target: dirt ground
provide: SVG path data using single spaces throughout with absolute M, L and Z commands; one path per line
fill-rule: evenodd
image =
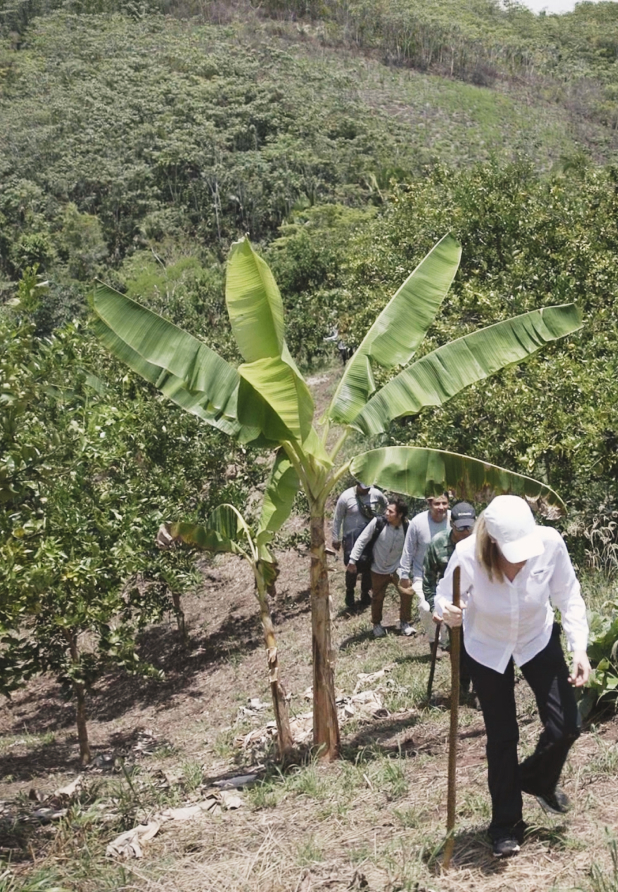
M 143 655 L 166 671 L 163 683 L 109 676 L 89 701 L 89 728 L 95 766 L 83 773 L 86 788 L 102 790 L 117 810 L 132 802 L 126 822 L 147 820 L 164 806 L 202 800 L 214 781 L 257 770 L 260 782 L 240 792 L 243 807 L 179 824 L 165 823 L 138 860 L 105 859 L 105 846 L 120 830 L 90 818 L 96 795 L 61 821 L 17 833 L 15 803 L 26 813 L 29 801 L 44 799 L 80 773 L 73 705 L 62 700 L 52 678 L 37 679 L 0 710 L 3 827 L 0 837 L 3 858 L 10 861 L 14 884 L 47 876 L 47 886 L 0 886 L 6 889 L 52 889 L 222 890 L 256 892 L 363 889 L 378 892 L 446 890 L 587 890 L 601 892 L 618 889 L 618 880 L 611 866 L 611 837 L 618 820 L 616 785 L 618 723 L 612 716 L 586 730 L 576 745 L 563 778 L 574 807 L 566 822 L 547 818 L 529 796 L 524 806 L 530 834 L 519 856 L 504 863 L 492 858 L 484 832 L 489 816 L 482 717 L 474 708 L 461 708 L 458 759 L 458 813 L 453 864 L 447 875 L 439 872 L 446 806 L 449 658 L 439 660 L 432 704 L 424 702 L 429 665 L 427 642 L 419 636 L 407 640 L 396 633 L 397 605 L 393 595 L 387 602 L 387 638 L 374 641 L 367 614 L 350 617 L 337 609 L 343 603 L 343 566 L 330 559 L 338 693 L 372 690 L 382 705 L 371 713 L 350 704 L 342 727 L 343 759 L 329 766 L 309 760 L 281 774 L 260 742 L 242 749 L 238 743 L 263 728 L 272 716 L 262 637 L 250 576 L 241 561 L 226 555 L 203 567 L 203 587 L 184 601 L 191 640 L 183 646 L 172 623 L 147 630 L 142 643 Z M 284 685 L 289 693 L 292 716 L 304 716 L 312 707 L 305 694 L 312 681 L 307 552 L 294 548 L 282 554 L 277 600 L 273 605 Z M 523 754 L 532 748 L 540 726 L 523 680 L 517 688 Z M 598 885 L 597 866 L 614 885 Z M 267 706 L 254 710 L 249 702 L 257 698 Z M 379 678 L 358 677 L 386 670 Z M 166 791 L 164 798 L 153 795 L 160 786 Z

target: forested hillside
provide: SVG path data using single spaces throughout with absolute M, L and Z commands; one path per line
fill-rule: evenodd
M 600 515 L 609 524 L 616 506 L 615 296 L 616 292 L 616 115 L 618 16 L 615 3 L 579 4 L 573 15 L 536 17 L 520 6 L 479 0 L 467 3 L 317 4 L 88 5 L 9 1 L 3 3 L 0 67 L 0 321 L 5 349 L 2 490 L 3 574 L 23 593 L 23 571 L 41 574 L 39 563 L 21 565 L 24 530 L 49 532 L 64 473 L 73 476 L 75 447 L 89 456 L 91 486 L 127 504 L 105 516 L 108 530 L 93 507 L 85 508 L 84 523 L 104 555 L 127 524 L 137 537 L 112 574 L 119 581 L 139 571 L 132 554 L 147 554 L 157 522 L 170 512 L 204 518 L 222 491 L 221 485 L 196 487 L 189 471 L 174 469 L 175 491 L 155 509 L 149 524 L 132 525 L 137 505 L 101 440 L 129 437 L 127 473 L 167 474 L 178 453 L 220 455 L 215 434 L 193 425 L 179 433 L 183 449 L 173 448 L 177 411 L 159 403 L 162 420 L 154 428 L 141 422 L 137 446 L 132 400 L 148 398 L 143 386 L 109 361 L 89 335 L 87 297 L 97 276 L 196 333 L 228 359 L 237 359 L 223 304 L 224 263 L 231 241 L 247 232 L 271 264 L 285 299 L 290 348 L 305 367 L 332 361 L 335 347 L 323 339 L 334 330 L 354 347 L 397 286 L 437 239 L 450 229 L 463 243 L 463 262 L 444 312 L 430 334 L 429 348 L 472 328 L 551 303 L 578 302 L 586 322 L 580 335 L 482 386 L 473 387 L 448 407 L 393 425 L 384 443 L 419 442 L 473 454 L 543 480 L 558 489 L 570 508 L 566 529 L 582 562 L 590 526 Z M 220 459 L 233 467 L 232 481 L 239 495 L 261 478 L 252 453 L 227 446 Z M 49 432 L 62 445 L 50 452 Z M 98 474 L 96 462 L 115 469 Z
M 535 15 L 513 0 L 263 0 L 0 0 L 0 693 L 10 694 L 40 673 L 50 673 L 76 703 L 82 757 L 89 693 L 100 680 L 108 698 L 96 718 L 128 712 L 136 701 L 152 710 L 199 672 L 203 698 L 220 682 L 234 703 L 249 678 L 261 678 L 264 659 L 239 673 L 238 664 L 261 641 L 252 624 L 252 585 L 225 565 L 225 585 L 212 603 L 193 596 L 201 579 L 192 552 L 154 547 L 159 524 L 170 520 L 205 521 L 217 504 L 232 503 L 255 525 L 271 455 L 229 438 L 180 410 L 107 352 L 95 336 L 90 301 L 98 279 L 186 328 L 235 367 L 242 359 L 227 316 L 224 289 L 229 247 L 245 234 L 269 264 L 284 296 L 287 346 L 324 407 L 334 386 L 338 339 L 354 349 L 400 285 L 437 241 L 450 231 L 462 245 L 461 266 L 419 355 L 479 328 L 550 305 L 574 302 L 582 310 L 583 328 L 524 361 L 470 387 L 446 405 L 394 421 L 376 437 L 356 435 L 345 443 L 345 457 L 382 445 L 420 445 L 465 453 L 536 479 L 559 492 L 569 511 L 558 523 L 596 600 L 593 697 L 617 688 L 618 601 L 606 585 L 618 568 L 618 314 L 618 3 L 581 3 L 568 16 Z M 343 675 L 352 689 L 358 670 L 396 670 L 385 701 L 391 711 L 421 703 L 426 679 L 402 649 L 370 653 L 359 626 L 353 633 Z M 306 688 L 312 653 L 296 551 L 283 568 L 283 599 L 277 607 L 297 649 L 284 664 L 298 690 Z M 395 803 L 406 784 L 390 765 L 369 769 L 363 761 L 371 749 L 359 732 L 351 787 L 344 778 L 334 814 L 355 787 L 383 789 Z M 122 829 L 158 801 L 150 788 L 135 789 L 126 771 L 127 791 L 119 793 Z M 308 543 L 308 502 L 299 495 L 294 520 L 273 541 L 280 553 Z M 422 841 L 418 867 L 388 889 L 420 888 L 437 843 Z M 1 818 L 1 852 L 33 851 L 27 833 L 7 829 Z M 415 833 L 430 812 L 393 809 L 394 820 Z M 208 756 L 231 758 L 232 725 L 212 746 Z M 278 802 L 276 784 L 254 797 L 256 811 Z M 82 879 L 61 878 L 74 889 L 100 889 L 85 868 Z M 281 889 L 294 888 L 296 863 L 281 870 Z M 159 624 L 166 615 L 175 619 L 174 648 Z M 212 710 L 220 724 L 230 719 L 224 697 Z M 190 735 L 192 711 L 182 708 L 183 734 Z M 0 892 L 18 892 L 3 872 Z M 30 777 L 27 757 L 14 776 Z M 378 387 L 392 374 L 375 368 Z M 435 769 L 426 762 L 427 791 Z M 351 634 L 341 619 L 339 637 Z

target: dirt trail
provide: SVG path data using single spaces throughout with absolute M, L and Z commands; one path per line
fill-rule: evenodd
M 453 869 L 447 877 L 436 876 L 432 853 L 443 839 L 448 711 L 442 704 L 448 689 L 448 667 L 442 659 L 436 677 L 436 707 L 422 705 L 428 669 L 427 644 L 418 638 L 406 639 L 394 633 L 397 605 L 393 597 L 387 600 L 387 639 L 373 641 L 367 616 L 349 618 L 334 611 L 333 634 L 337 655 L 337 688 L 351 695 L 360 674 L 391 667 L 385 678 L 368 686 L 380 690 L 387 712 L 383 717 L 351 719 L 343 728 L 343 761 L 331 766 L 309 765 L 285 777 L 275 775 L 264 785 L 244 794 L 244 808 L 171 829 L 167 826 L 145 848 L 145 859 L 128 867 L 132 889 L 279 892 L 337 889 L 402 890 L 506 890 L 585 889 L 591 861 L 610 863 L 604 828 L 617 826 L 618 810 L 615 794 L 618 726 L 613 720 L 582 737 L 566 770 L 566 789 L 575 801 L 574 815 L 563 824 L 544 817 L 532 801 L 526 801 L 526 817 L 533 831 L 519 858 L 505 865 L 492 861 L 483 831 L 488 816 L 482 719 L 475 710 L 462 709 L 459 769 L 458 828 Z M 139 729 L 151 731 L 160 748 L 136 761 L 142 777 L 181 775 L 195 765 L 207 780 L 253 769 L 252 753 L 234 748 L 234 739 L 262 726 L 272 715 L 269 707 L 253 717 L 242 714 L 251 697 L 269 703 L 266 664 L 250 577 L 241 561 L 225 555 L 204 570 L 203 587 L 184 601 L 191 639 L 184 650 L 172 624 L 147 631 L 142 651 L 167 672 L 162 685 L 109 676 L 88 705 L 94 757 L 112 753 L 132 759 Z M 34 788 L 46 794 L 75 777 L 79 769 L 72 705 L 63 703 L 52 679 L 39 679 L 0 710 L 2 786 L 0 796 L 5 802 Z M 311 709 L 303 694 L 311 683 L 307 553 L 293 548 L 281 555 L 282 570 L 274 609 L 284 682 L 290 694 L 293 715 Z M 524 752 L 532 746 L 539 727 L 524 683 L 517 686 Z M 5 831 L 0 843 L 21 871 L 29 871 L 29 854 L 18 851 Z M 343 600 L 343 569 L 340 563 L 331 568 L 334 608 Z M 68 888 L 98 892 L 96 871 Z M 111 870 L 102 855 L 97 870 Z M 46 863 L 43 844 L 36 859 Z

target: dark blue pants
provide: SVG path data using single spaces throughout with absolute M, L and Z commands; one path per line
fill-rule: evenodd
M 560 643 L 560 627 L 555 623 L 550 640 L 545 648 L 520 668 L 521 672 L 534 693 L 543 728 L 534 753 L 518 765 L 517 747 L 519 738 L 514 691 L 514 667 L 512 658 L 503 674 L 482 665 L 467 654 L 468 669 L 483 712 L 487 737 L 488 784 L 492 802 L 492 817 L 489 833 L 493 840 L 513 834 L 521 841 L 523 836 L 522 805 L 522 791 L 536 796 L 554 792 L 570 748 L 580 734 L 580 722 L 573 690 L 567 679 L 569 674 Z
M 354 605 L 354 597 L 356 584 L 359 577 L 361 581 L 361 603 L 367 605 L 371 602 L 370 596 L 371 584 L 371 562 L 367 561 L 359 560 L 357 564 L 357 574 L 350 573 L 346 570 L 345 576 L 346 594 L 346 605 L 350 607 Z M 344 551 L 344 567 L 349 564 L 351 548 L 349 552 Z

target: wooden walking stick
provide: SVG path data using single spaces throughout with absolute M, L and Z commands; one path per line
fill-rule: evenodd
M 436 664 L 437 658 L 437 654 L 439 643 L 439 639 L 441 627 L 441 623 L 437 623 L 436 628 L 434 642 L 432 648 L 432 656 L 426 698 L 428 703 L 429 703 L 431 696 Z
M 455 627 L 450 629 L 451 687 L 451 708 L 449 738 L 447 795 L 447 836 L 442 867 L 448 870 L 454 846 L 454 833 L 456 813 L 456 770 L 457 748 L 458 715 L 460 680 L 460 659 L 461 627 Z M 453 574 L 453 605 L 460 608 L 460 568 L 456 567 Z

